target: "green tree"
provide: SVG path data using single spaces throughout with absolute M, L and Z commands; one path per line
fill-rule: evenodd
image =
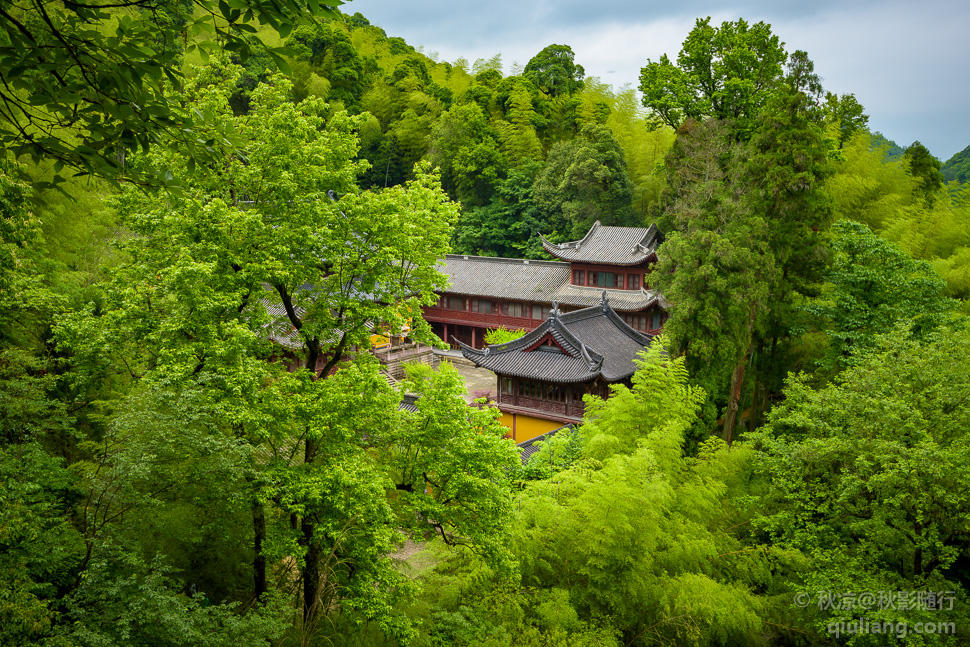
M 763 21 L 750 26 L 746 21 L 725 22 L 719 27 L 711 26 L 709 17 L 696 20 L 695 26 L 685 40 L 675 64 L 664 54 L 658 62 L 649 61 L 641 72 L 640 89 L 643 94 L 643 105 L 651 111 L 656 124 L 665 124 L 676 129 L 687 119 L 702 119 L 706 117 L 735 120 L 738 133 L 746 133 L 752 127 L 783 73 L 783 66 L 788 58 L 784 45 Z
M 388 439 L 387 465 L 393 482 L 402 525 L 420 533 L 433 529 L 446 544 L 470 546 L 499 567 L 508 567 L 512 493 L 508 475 L 519 463 L 518 452 L 513 443 L 505 437 L 507 429 L 498 422 L 499 409 L 492 407 L 469 407 L 466 402 L 464 378 L 452 367 L 446 363 L 438 371 L 424 366 L 408 366 L 407 378 L 402 384 L 403 391 L 416 395 L 416 412 L 402 411 L 399 430 Z
M 286 40 L 286 45 L 295 51 L 297 60 L 308 61 L 312 70 L 321 77 L 328 80 L 330 88 L 327 98 L 333 101 L 341 101 L 348 110 L 354 112 L 359 109 L 359 103 L 364 90 L 364 71 L 362 59 L 345 31 L 334 22 L 322 24 L 301 25 L 294 30 Z
M 943 185 L 944 178 L 941 172 L 942 163 L 931 154 L 920 142 L 916 141 L 910 146 L 906 148 L 903 158 L 908 162 L 908 169 L 910 174 L 919 181 L 922 192 L 926 200 L 931 204 L 935 199 L 935 195 Z
M 867 130 L 869 115 L 865 114 L 864 108 L 851 93 L 837 95 L 827 91 L 823 108 L 826 125 L 834 130 L 839 142 L 839 148 L 843 148 L 846 142 L 857 132 Z
M 584 126 L 573 141 L 559 143 L 551 150 L 545 167 L 536 180 L 532 192 L 537 205 L 546 213 L 549 222 L 556 223 L 555 230 L 574 238 L 581 238 L 598 219 L 605 225 L 629 226 L 635 224 L 632 208 L 633 185 L 627 174 L 623 152 L 607 126 L 592 124 Z
M 316 97 L 295 105 L 289 100 L 289 84 L 279 76 L 255 90 L 251 114 L 233 118 L 226 103 L 236 71 L 225 68 L 202 70 L 189 88 L 188 104 L 231 123 L 247 146 L 244 160 L 226 149 L 221 167 L 192 170 L 189 163 L 166 162 L 183 170 L 184 195 L 172 196 L 127 192 L 119 204 L 134 235 L 125 245 L 130 258 L 107 288 L 101 316 L 80 316 L 63 326 L 62 337 L 81 360 L 123 367 L 133 378 L 173 389 L 199 388 L 222 417 L 218 428 L 261 450 L 255 456 L 272 458 L 266 471 L 255 464 L 249 492 L 257 553 L 264 539 L 262 527 L 270 504 L 293 523 L 292 547 L 301 558 L 304 616 L 309 627 L 327 603 L 321 590 L 341 599 L 346 606 L 389 622 L 390 569 L 384 555 L 394 535 L 375 460 L 366 450 L 367 437 L 389 423 L 395 398 L 371 364 L 351 365 L 325 380 L 357 348 L 366 348 L 375 321 L 399 328 L 410 321 L 413 336 L 427 339 L 430 332 L 417 313 L 444 281 L 434 265 L 447 248 L 449 226 L 458 212 L 438 186 L 436 177 L 422 172 L 414 183 L 377 192 L 358 192 L 353 184 L 364 165 L 353 162 L 358 147 L 353 130 L 360 120 L 331 110 Z M 267 580 L 257 559 L 254 579 L 257 595 Z M 306 368 L 287 374 L 283 360 Z M 173 154 L 159 149 L 150 153 L 164 158 Z
M 124 164 L 125 154 L 154 145 L 168 145 L 185 150 L 195 157 L 208 159 L 211 143 L 199 134 L 206 128 L 203 115 L 187 111 L 169 95 L 168 87 L 182 85 L 182 42 L 206 55 L 222 49 L 235 52 L 245 59 L 254 49 L 263 48 L 282 69 L 288 69 L 279 50 L 252 39 L 254 19 L 285 36 L 294 27 L 296 16 L 336 16 L 340 0 L 325 5 L 301 0 L 238 2 L 155 0 L 79 3 L 61 6 L 35 0 L 12 0 L 0 7 L 0 143 L 17 154 L 56 160 L 59 171 L 62 166 L 111 178 L 125 177 L 142 181 L 164 181 L 170 169 L 141 168 L 138 174 Z M 221 45 L 204 38 L 211 34 Z
M 811 568 L 802 582 L 814 602 L 822 592 L 938 590 L 952 592 L 956 605 L 930 609 L 913 606 L 883 605 L 864 612 L 868 621 L 908 622 L 911 627 L 919 621 L 963 623 L 966 616 L 966 574 L 962 565 L 967 555 L 970 506 L 967 501 L 970 396 L 970 337 L 966 331 L 947 330 L 919 342 L 901 330 L 879 338 L 875 349 L 841 375 L 835 383 L 813 390 L 801 376 L 790 379 L 784 404 L 774 411 L 763 435 L 758 436 L 765 471 L 771 478 L 772 490 L 762 503 L 766 512 L 761 521 L 775 545 L 796 549 L 811 556 Z M 813 618 L 820 634 L 832 620 L 845 620 L 853 612 L 821 605 Z M 939 636 L 927 638 L 926 644 L 954 644 Z
M 574 62 L 574 53 L 568 45 L 549 45 L 529 61 L 524 68 L 523 76 L 528 79 L 545 92 L 551 96 L 568 95 L 583 89 L 585 72 L 584 68 Z
M 587 397 L 587 414 L 581 431 L 584 441 L 584 458 L 550 480 L 529 482 L 523 492 L 517 537 L 523 584 L 553 593 L 562 590 L 562 614 L 572 610 L 581 621 L 607 615 L 623 634 L 623 644 L 762 644 L 774 630 L 762 622 L 777 614 L 766 599 L 781 592 L 762 569 L 764 558 L 746 545 L 745 530 L 752 511 L 746 508 L 743 482 L 751 477 L 753 452 L 740 446 L 729 452 L 719 440 L 708 441 L 696 459 L 685 459 L 680 450 L 705 395 L 689 384 L 684 358 L 667 355 L 661 338 L 648 348 L 630 387 L 615 384 L 607 401 Z M 773 563 L 783 571 L 783 557 Z
M 728 393 L 726 398 L 718 397 L 727 407 L 723 431 L 724 441 L 731 443 L 743 377 L 756 332 L 763 332 L 767 310 L 778 269 L 770 248 L 768 214 L 755 212 L 744 198 L 748 189 L 742 179 L 744 150 L 734 142 L 730 127 L 711 119 L 703 123 L 690 121 L 682 127 L 668 157 L 670 201 L 659 224 L 666 237 L 652 280 L 673 306 L 665 328 L 675 352 L 686 352 L 691 373 L 712 395 Z M 707 412 L 711 424 L 714 416 Z
M 875 348 L 878 335 L 905 330 L 917 338 L 922 338 L 941 325 L 956 306 L 955 302 L 943 296 L 945 282 L 927 262 L 914 260 L 897 246 L 871 232 L 864 224 L 841 220 L 834 226 L 831 247 L 833 255 L 830 268 L 825 278 L 830 285 L 820 298 L 807 306 L 808 311 L 821 319 L 818 326 L 830 340 L 822 368 L 828 371 L 842 369 L 863 361 L 865 354 Z

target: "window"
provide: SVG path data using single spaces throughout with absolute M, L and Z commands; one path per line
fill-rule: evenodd
M 661 327 L 662 320 L 662 316 L 660 312 L 655 312 L 652 316 L 652 329 L 656 330 Z
M 644 314 L 630 314 L 628 313 L 623 315 L 624 321 L 632 328 L 642 331 L 647 331 L 647 316 Z
M 612 272 L 590 272 L 590 284 L 603 288 L 623 288 L 623 276 Z
M 539 320 L 544 318 L 543 312 L 544 308 L 542 304 L 532 304 L 532 319 Z
M 640 285 L 640 276 L 636 274 L 628 274 L 627 277 L 627 289 L 635 290 L 639 289 Z
M 513 317 L 527 317 L 528 313 L 521 303 L 515 302 L 503 302 L 501 308 L 501 315 Z
M 471 308 L 472 312 L 476 312 L 484 314 L 490 314 L 495 310 L 493 301 L 481 299 L 473 299 L 471 302 Z
M 581 285 L 579 286 L 585 285 L 585 272 L 582 270 L 573 270 L 573 284 L 576 285 Z
M 452 310 L 465 311 L 465 299 L 461 297 L 452 296 L 444 297 L 444 307 L 447 309 Z
M 504 377 L 500 379 L 501 385 L 501 392 L 505 394 L 512 394 L 513 390 L 513 383 L 511 378 Z

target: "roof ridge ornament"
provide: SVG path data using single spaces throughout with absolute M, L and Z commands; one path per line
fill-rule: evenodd
M 550 318 L 558 320 L 562 314 L 558 306 L 558 302 L 553 300 L 552 305 L 552 309 L 550 312 Z
M 600 305 L 603 312 L 607 311 L 609 307 L 609 302 L 607 290 L 604 289 L 602 292 L 601 301 Z

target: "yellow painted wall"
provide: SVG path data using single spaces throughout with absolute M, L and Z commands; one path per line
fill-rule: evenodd
M 549 431 L 562 427 L 564 423 L 551 421 L 530 416 L 519 414 L 501 413 L 500 422 L 509 429 L 515 443 L 520 443 L 524 442 Z

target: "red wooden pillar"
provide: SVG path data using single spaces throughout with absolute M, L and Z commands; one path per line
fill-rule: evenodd
M 450 342 L 448 332 L 448 323 L 443 323 L 443 332 L 444 330 L 443 341 L 444 341 L 449 344 L 449 348 L 450 346 Z
M 476 341 L 476 327 L 472 326 L 471 329 L 471 344 L 472 348 L 477 348 Z

